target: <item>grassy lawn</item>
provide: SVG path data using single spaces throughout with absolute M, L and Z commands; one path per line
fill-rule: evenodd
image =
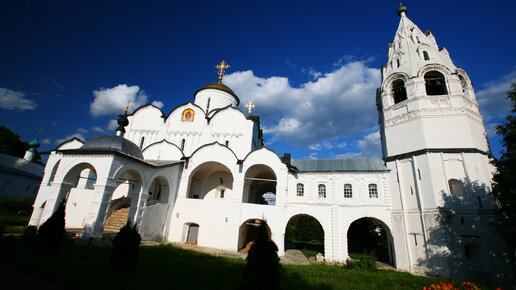
M 0 247 L 0 261 L 11 265 L 15 265 L 64 288 L 85 289 L 211 289 L 235 289 L 240 281 L 242 272 L 246 262 L 239 259 L 224 258 L 182 249 L 169 245 L 165 245 L 140 248 L 138 265 L 135 269 L 119 272 L 112 270 L 108 263 L 111 248 L 94 246 L 67 244 L 58 254 L 49 254 L 36 251 L 31 246 L 19 241 L 5 241 Z M 285 289 L 419 289 L 439 281 L 437 278 L 421 277 L 394 271 L 367 271 L 359 269 L 347 269 L 343 267 L 321 264 L 314 264 L 307 266 L 282 265 L 282 285 Z

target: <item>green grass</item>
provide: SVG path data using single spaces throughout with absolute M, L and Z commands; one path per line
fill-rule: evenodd
M 8 264 L 23 268 L 30 272 L 64 288 L 87 289 L 235 289 L 240 281 L 246 260 L 217 257 L 167 245 L 140 248 L 138 265 L 132 271 L 118 272 L 111 269 L 108 263 L 111 248 L 94 246 L 67 244 L 58 254 L 50 254 L 39 252 L 29 245 L 18 241 L 6 241 L 0 247 L 0 260 Z M 307 266 L 283 265 L 281 282 L 284 289 L 418 289 L 440 281 L 436 278 L 415 276 L 402 272 L 378 270 L 372 271 L 321 264 L 314 264 Z M 456 285 L 461 284 L 455 280 Z
M 309 258 L 310 257 L 314 257 L 319 253 L 316 251 L 304 248 L 302 250 L 301 248 L 301 252 L 305 255 L 305 257 Z

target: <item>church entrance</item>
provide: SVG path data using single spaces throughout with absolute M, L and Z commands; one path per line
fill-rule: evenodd
M 259 231 L 259 227 L 263 221 L 259 219 L 249 219 L 240 226 L 239 231 L 239 237 L 238 248 L 239 252 L 246 253 L 249 251 L 253 243 L 257 236 Z M 267 225 L 268 232 L 271 233 L 269 226 Z
M 230 170 L 225 166 L 217 162 L 207 162 L 196 168 L 195 172 L 190 178 L 189 189 L 187 197 L 193 199 L 229 200 L 231 200 L 233 181 L 233 176 Z
M 199 225 L 194 223 L 192 223 L 187 225 L 187 229 L 186 238 L 185 242 L 189 244 L 197 244 L 198 235 L 199 229 Z
M 392 237 L 389 229 L 384 223 L 377 219 L 366 217 L 354 221 L 350 226 L 347 233 L 348 245 L 348 255 L 353 259 L 362 259 L 367 258 L 386 263 L 395 266 L 392 242 Z
M 265 165 L 259 164 L 260 165 L 255 165 L 249 168 L 246 173 L 245 178 L 243 202 L 248 203 L 260 204 L 269 205 L 275 205 L 276 199 L 276 191 L 277 179 L 275 174 L 273 170 L 269 167 Z
M 300 249 L 307 258 L 314 257 L 319 253 L 324 254 L 324 232 L 323 228 L 317 219 L 309 215 L 303 214 L 293 216 L 288 222 L 285 231 L 285 251 L 292 249 Z
M 132 224 L 134 222 L 139 197 L 142 190 L 142 181 L 139 173 L 134 170 L 128 170 L 121 174 L 117 181 L 117 186 L 113 192 L 111 200 L 108 209 L 107 216 L 104 228 L 104 233 L 117 233 L 129 220 Z

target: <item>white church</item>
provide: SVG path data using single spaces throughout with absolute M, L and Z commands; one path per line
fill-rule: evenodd
M 510 280 L 504 256 L 504 246 L 488 226 L 495 206 L 489 196 L 494 169 L 490 162 L 491 156 L 484 126 L 472 84 L 466 72 L 453 64 L 447 49 L 439 48 L 431 31 L 423 32 L 406 16 L 407 8 L 402 5 L 397 9 L 400 20 L 393 42 L 389 44 L 387 62 L 382 68 L 382 82 L 376 96 L 380 127 L 383 158 L 314 160 L 291 158 L 290 153 L 281 156 L 264 145 L 259 117 L 242 112 L 238 107 L 240 100 L 232 90 L 221 82 L 226 63 L 219 65 L 219 82 L 207 84 L 195 92 L 193 103 L 189 101 L 165 113 L 153 105 L 142 106 L 129 115 L 121 115 L 116 135 L 96 137 L 84 143 L 77 139 L 66 141 L 50 153 L 29 225 L 39 226 L 49 218 L 62 201 L 66 202 L 66 229 L 80 231 L 83 238 L 98 238 L 118 230 L 115 219 L 135 223 L 144 240 L 187 243 L 233 251 L 244 249 L 254 238 L 256 225 L 265 219 L 281 256 L 285 254 L 285 230 L 290 218 L 305 214 L 316 219 L 324 229 L 324 255 L 326 261 L 345 262 L 348 258 L 348 229 L 353 222 L 363 218 L 371 218 L 380 222 L 388 237 L 390 263 L 396 268 L 416 273 L 477 279 Z

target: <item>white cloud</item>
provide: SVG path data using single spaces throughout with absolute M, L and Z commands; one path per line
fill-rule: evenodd
M 315 150 L 317 151 L 322 149 L 322 145 L 320 144 L 313 144 L 309 146 L 310 151 L 311 150 Z
M 164 105 L 161 101 L 153 101 L 152 104 L 153 105 L 161 109 Z
M 41 140 L 41 144 L 46 145 L 47 145 L 51 144 L 51 140 L 48 138 L 43 139 Z
M 233 89 L 240 97 L 243 105 L 251 100 L 256 104 L 255 115 L 260 115 L 265 133 L 272 134 L 272 141 L 281 140 L 286 143 L 306 148 L 314 144 L 331 144 L 335 138 L 352 138 L 376 125 L 377 121 L 377 113 L 375 103 L 376 89 L 380 84 L 380 70 L 366 66 L 366 61 L 354 61 L 342 65 L 331 72 L 325 73 L 315 80 L 307 82 L 297 87 L 291 87 L 288 78 L 275 76 L 267 78 L 262 78 L 254 75 L 252 71 L 235 72 L 224 77 L 224 83 Z
M 36 109 L 37 105 L 34 101 L 27 99 L 25 94 L 23 92 L 19 92 L 11 90 L 4 88 L 0 88 L 0 108 L 10 110 L 32 110 Z
M 77 131 L 78 133 L 83 134 L 87 134 L 88 132 L 88 130 L 83 128 L 78 128 Z
M 90 129 L 94 132 L 99 133 L 106 133 L 106 130 L 100 127 L 96 126 L 97 127 L 93 127 Z
M 342 154 L 337 155 L 336 158 L 364 158 L 381 157 L 381 147 L 380 132 L 375 130 L 375 132 L 369 133 L 364 136 L 359 140 L 357 142 L 357 146 L 360 152 L 349 152 Z
M 499 124 L 497 123 L 486 123 L 485 125 L 486 133 L 489 138 L 493 137 L 497 135 L 496 128 Z
M 516 83 L 516 66 L 511 72 L 498 79 L 485 84 L 483 89 L 477 91 L 476 96 L 480 110 L 486 120 L 503 117 L 508 115 L 512 107 L 510 101 L 506 98 L 507 94 L 506 94 L 510 89 L 511 83 Z
M 112 131 L 114 132 L 118 126 L 117 120 L 110 120 L 108 124 L 107 129 L 108 131 Z
M 122 84 L 108 89 L 103 88 L 93 91 L 94 100 L 90 105 L 90 114 L 95 117 L 105 115 L 115 115 L 123 113 L 124 109 L 130 101 L 129 112 L 139 107 L 148 103 L 148 98 L 143 90 L 140 89 L 139 86 L 127 86 L 126 84 Z M 153 101 L 152 103 L 159 107 L 159 106 L 163 106 L 163 103 L 158 101 Z
M 84 142 L 86 139 L 79 133 L 74 133 L 76 134 L 68 135 L 65 138 L 59 139 L 55 141 L 55 145 L 58 145 L 70 139 L 74 138 L 74 137 L 79 139 Z

